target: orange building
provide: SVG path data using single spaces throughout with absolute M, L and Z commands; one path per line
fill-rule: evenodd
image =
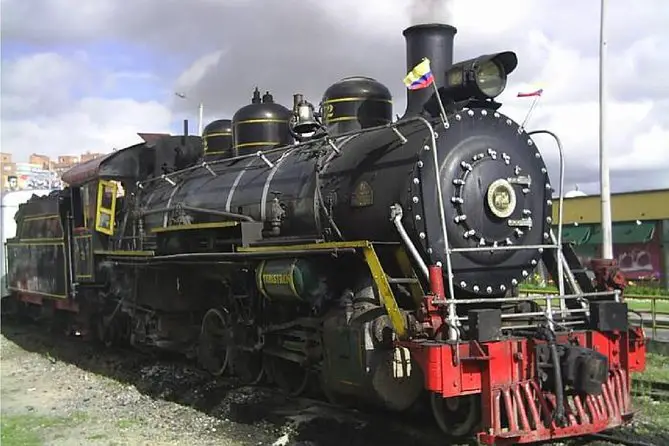
M 43 170 L 50 170 L 53 164 L 49 156 L 38 154 L 32 153 L 29 158 L 29 163 L 40 166 Z
M 92 153 L 88 151 L 86 153 L 82 154 L 80 158 L 80 162 L 86 162 L 104 155 L 105 154 L 99 153 Z
M 73 165 L 79 162 L 79 158 L 77 156 L 69 155 L 61 155 L 59 156 L 58 157 L 58 164 L 63 165 Z
M 79 157 L 70 155 L 59 155 L 57 161 L 57 162 L 52 165 L 52 169 L 60 175 L 79 162 Z

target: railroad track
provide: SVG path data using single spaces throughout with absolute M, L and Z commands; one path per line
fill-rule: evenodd
M 648 396 L 654 399 L 661 400 L 669 400 L 669 383 L 663 382 L 640 379 L 633 379 L 631 391 L 632 395 L 637 396 Z
M 632 446 L 659 446 L 658 444 L 641 441 L 634 439 L 629 438 L 629 436 L 624 435 L 618 432 L 608 432 L 604 433 L 593 434 L 586 436 L 587 440 L 599 442 L 605 442 L 617 445 Z

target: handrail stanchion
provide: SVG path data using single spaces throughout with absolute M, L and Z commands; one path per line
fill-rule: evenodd
M 458 322 L 457 314 L 455 306 L 455 300 L 451 254 L 448 238 L 443 197 L 440 178 L 439 165 L 435 132 L 431 124 L 423 116 L 414 118 L 422 122 L 429 130 L 431 140 L 430 145 L 425 147 L 425 150 L 431 150 L 435 174 L 435 182 L 437 190 L 437 196 L 441 229 L 444 242 L 445 255 L 448 284 L 448 299 L 452 301 L 448 304 L 449 336 L 449 341 L 457 341 L 459 337 L 457 328 Z
M 564 295 L 564 273 L 562 260 L 563 256 L 562 249 L 562 236 L 564 189 L 564 172 L 565 168 L 564 163 L 564 153 L 562 144 L 560 138 L 554 133 L 548 130 L 536 130 L 528 133 L 528 136 L 539 134 L 546 134 L 550 136 L 555 140 L 559 154 L 559 187 L 558 195 L 559 199 L 558 218 L 558 231 L 556 247 L 558 276 L 558 290 L 560 295 Z M 566 308 L 562 308 L 563 316 L 564 316 Z

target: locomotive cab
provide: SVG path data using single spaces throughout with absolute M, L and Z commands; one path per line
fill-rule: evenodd
M 145 141 L 111 153 L 105 156 L 77 165 L 64 173 L 62 179 L 69 186 L 63 191 L 60 204 L 66 235 L 66 243 L 71 243 L 72 255 L 71 265 L 73 281 L 80 283 L 94 283 L 96 279 L 96 256 L 121 250 L 127 240 L 126 234 L 132 232 L 133 218 L 128 212 L 127 196 L 134 196 L 136 192 L 136 182 L 143 179 L 162 176 L 166 173 L 193 165 L 196 160 L 201 159 L 204 152 L 201 137 L 187 136 L 187 120 L 183 136 L 173 136 L 165 134 L 139 134 Z

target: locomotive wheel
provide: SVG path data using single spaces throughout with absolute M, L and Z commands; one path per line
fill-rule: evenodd
M 245 385 L 255 385 L 261 382 L 265 375 L 265 370 L 263 356 L 260 352 L 254 352 L 239 350 L 235 351 L 234 370 L 236 374 Z
M 480 423 L 481 418 L 480 395 L 471 395 L 459 397 L 443 398 L 440 394 L 431 393 L 431 405 L 433 414 L 438 425 L 442 431 L 452 438 L 459 438 L 468 436 L 475 433 Z
M 114 343 L 115 339 L 117 335 L 115 329 L 115 324 L 108 321 L 108 318 L 101 314 L 96 317 L 96 330 L 97 340 L 105 346 L 105 347 L 110 348 Z
M 346 396 L 340 394 L 332 390 L 328 383 L 326 378 L 322 372 L 319 377 L 320 386 L 321 390 L 329 403 L 335 406 L 344 407 L 352 405 L 351 399 Z
M 305 391 L 308 385 L 310 374 L 308 369 L 295 362 L 279 357 L 271 355 L 266 355 L 265 360 L 268 374 L 285 394 L 292 397 L 300 395 Z
M 230 336 L 230 327 L 227 310 L 210 309 L 203 318 L 198 346 L 198 360 L 202 367 L 214 376 L 219 376 L 223 374 L 227 368 L 229 361 L 230 351 L 228 347 Z

